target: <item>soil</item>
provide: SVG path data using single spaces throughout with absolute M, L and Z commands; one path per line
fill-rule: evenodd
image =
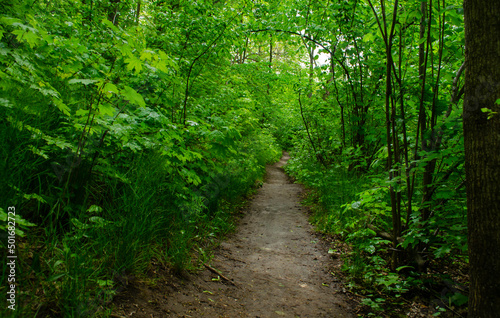
M 289 157 L 286 153 L 278 163 L 268 167 L 265 182 L 251 201 L 241 221 L 237 232 L 219 246 L 211 262 L 205 270 L 195 275 L 180 277 L 171 274 L 168 270 L 159 268 L 150 274 L 152 279 L 145 280 L 131 279 L 124 290 L 114 299 L 115 309 L 111 317 L 255 317 L 346 317 L 354 317 L 352 306 L 338 277 L 340 261 L 328 253 L 328 246 L 319 239 L 308 222 L 307 211 L 300 203 L 300 194 L 304 191 L 301 185 L 291 183 L 282 169 Z

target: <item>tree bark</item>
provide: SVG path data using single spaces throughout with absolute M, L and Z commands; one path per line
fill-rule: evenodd
M 273 39 L 272 34 L 270 34 L 270 38 L 269 55 L 269 69 L 270 73 L 272 72 L 272 68 L 273 54 Z M 270 95 L 270 83 L 268 83 L 267 86 L 267 95 Z M 265 119 L 265 115 L 264 113 L 264 117 Z
M 136 13 L 136 24 L 139 24 L 140 15 L 141 11 L 141 0 L 138 0 L 137 4 Z
M 500 105 L 494 103 L 500 98 L 500 21 L 500 0 L 464 0 L 466 57 L 465 98 L 463 117 L 465 145 L 465 162 L 467 186 L 468 230 L 468 241 L 470 268 L 469 318 L 482 318 L 497 317 L 500 312 L 500 158 L 500 115 L 494 113 L 489 120 L 487 112 L 481 110 L 488 109 L 494 112 L 500 112 Z

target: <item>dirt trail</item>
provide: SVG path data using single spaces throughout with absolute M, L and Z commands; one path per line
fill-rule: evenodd
M 235 286 L 224 280 L 214 281 L 219 276 L 208 269 L 196 277 L 182 281 L 173 277 L 152 287 L 135 287 L 125 293 L 137 294 L 133 303 L 118 301 L 119 316 L 134 317 L 277 317 L 354 317 L 341 292 L 342 287 L 330 272 L 332 267 L 337 266 L 313 233 L 304 210 L 299 203 L 299 195 L 303 190 L 301 186 L 290 182 L 281 168 L 289 158 L 286 153 L 281 160 L 272 166 L 268 166 L 266 181 L 252 200 L 245 215 L 241 221 L 238 232 L 220 246 L 211 262 L 211 266 L 233 281 Z

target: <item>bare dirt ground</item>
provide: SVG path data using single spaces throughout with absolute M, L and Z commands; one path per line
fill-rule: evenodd
M 355 317 L 340 281 L 336 277 L 340 263 L 327 253 L 328 249 L 313 232 L 311 225 L 308 223 L 305 208 L 301 207 L 299 195 L 303 190 L 300 185 L 291 183 L 281 168 L 289 158 L 285 153 L 281 161 L 267 168 L 267 177 L 262 187 L 251 201 L 240 223 L 238 231 L 218 248 L 212 261 L 205 271 L 189 277 L 180 278 L 161 270 L 150 273 L 158 278 L 153 283 L 134 280 L 115 300 L 115 310 L 112 317 L 259 317 L 263 318 L 272 317 Z

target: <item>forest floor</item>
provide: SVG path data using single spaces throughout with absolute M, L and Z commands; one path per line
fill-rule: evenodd
M 301 185 L 291 183 L 282 168 L 289 158 L 286 153 L 278 163 L 268 166 L 265 182 L 250 202 L 236 232 L 219 246 L 211 262 L 205 270 L 194 275 L 175 276 L 165 269 L 158 268 L 150 273 L 149 279 L 130 279 L 125 288 L 114 300 L 115 307 L 112 317 L 255 317 L 343 317 L 347 318 L 356 316 L 353 312 L 354 305 L 348 298 L 339 278 L 341 262 L 336 255 L 327 253 L 333 245 L 322 241 L 315 233 L 308 221 L 307 211 L 300 203 L 300 194 L 304 191 Z

